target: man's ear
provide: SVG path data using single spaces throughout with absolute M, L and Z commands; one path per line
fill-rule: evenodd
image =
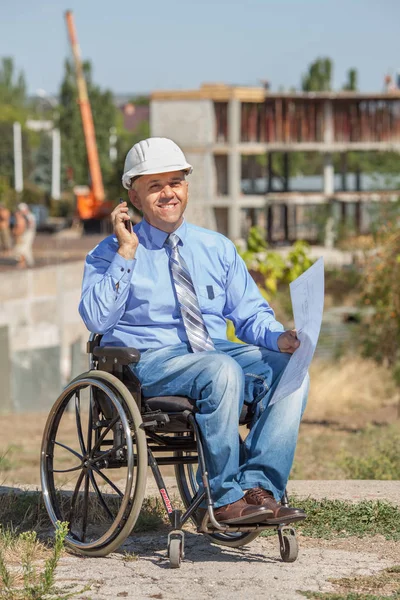
M 137 210 L 141 211 L 141 204 L 140 199 L 135 189 L 129 189 L 128 191 L 128 195 L 130 200 L 132 204 Z

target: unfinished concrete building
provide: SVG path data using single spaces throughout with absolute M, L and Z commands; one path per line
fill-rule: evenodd
M 362 191 L 359 174 L 351 191 L 347 187 L 347 153 L 354 151 L 400 152 L 400 92 L 373 95 L 350 92 L 328 93 L 271 93 L 263 88 L 237 87 L 218 84 L 208 84 L 195 91 L 155 91 L 151 96 L 150 122 L 152 135 L 171 137 L 182 147 L 194 170 L 191 180 L 191 201 L 188 211 L 188 218 L 197 224 L 216 229 L 235 240 L 243 236 L 249 224 L 257 223 L 265 227 L 270 242 L 291 241 L 299 237 L 313 239 L 314 234 L 307 215 L 308 208 L 320 205 L 335 206 L 340 219 L 345 219 L 348 210 L 352 207 L 358 232 L 365 229 L 363 205 L 385 199 L 393 200 L 399 196 L 399 191 Z M 323 185 L 320 191 L 289 191 L 289 171 L 291 155 L 296 152 L 318 152 L 323 158 Z M 281 153 L 283 162 L 279 190 L 274 185 L 275 174 L 272 166 L 274 153 Z M 335 190 L 333 153 L 340 153 L 341 184 Z

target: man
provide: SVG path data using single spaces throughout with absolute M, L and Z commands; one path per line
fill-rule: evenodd
M 196 418 L 204 439 L 207 465 L 216 518 L 223 523 L 285 523 L 306 517 L 300 509 L 285 507 L 280 504 L 291 469 L 301 416 L 306 402 L 308 378 L 297 392 L 271 406 L 269 402 L 291 355 L 299 345 L 295 331 L 285 331 L 260 293 L 231 241 L 219 234 L 187 223 L 183 217 L 188 199 L 188 183 L 185 177 L 192 171 L 181 149 L 168 138 L 151 138 L 134 145 L 127 155 L 122 180 L 133 206 L 143 214 L 143 219 L 131 232 L 125 227 L 129 219 L 127 203 L 119 204 L 112 213 L 113 233 L 88 254 L 85 267 L 80 313 L 89 330 L 103 334 L 102 344 L 132 346 L 141 350 L 141 360 L 132 369 L 140 380 L 144 396 L 181 395 L 196 399 Z M 245 443 L 239 449 L 238 420 L 244 401 L 251 404 L 255 417 Z M 226 318 L 233 321 L 238 337 L 247 344 L 232 343 L 226 339 Z

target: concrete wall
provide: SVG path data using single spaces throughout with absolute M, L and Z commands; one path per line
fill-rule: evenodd
M 216 230 L 216 225 L 212 202 L 216 193 L 216 175 L 213 155 L 211 149 L 212 145 L 215 141 L 215 118 L 213 102 L 209 100 L 187 101 L 156 101 L 151 102 L 150 123 L 151 135 L 171 138 L 182 148 L 188 161 L 193 167 L 193 172 L 189 177 L 189 202 L 186 214 L 187 220 L 200 226 Z
M 54 402 L 63 386 L 69 381 L 71 375 L 84 369 L 83 352 L 88 333 L 79 316 L 78 307 L 83 269 L 83 261 L 42 268 L 0 273 L 0 411 L 47 410 Z
M 150 122 L 151 135 L 171 138 L 179 145 L 187 148 L 204 147 L 215 143 L 215 116 L 213 102 L 209 100 L 155 100 L 151 101 Z

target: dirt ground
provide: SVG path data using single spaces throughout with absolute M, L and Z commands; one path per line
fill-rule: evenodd
M 123 598 L 142 600 L 154 598 L 170 600 L 217 598 L 223 600 L 234 597 L 239 600 L 255 599 L 288 600 L 302 597 L 298 590 L 333 591 L 332 578 L 352 577 L 362 575 L 372 575 L 388 567 L 400 564 L 400 542 L 386 541 L 383 537 L 324 540 L 298 536 L 300 550 L 298 560 L 292 564 L 282 563 L 277 536 L 257 538 L 246 547 L 233 549 L 215 545 L 189 525 L 185 529 L 185 558 L 180 569 L 170 569 L 167 554 L 168 529 L 152 534 L 137 534 L 128 538 L 119 551 L 104 558 L 86 558 L 65 554 L 57 569 L 57 582 L 63 586 L 73 586 L 78 590 L 89 584 L 91 588 L 75 597 L 79 600 L 100 600 Z M 3 458 L 3 469 L 0 473 L 0 484 L 6 492 L 15 485 L 30 489 L 39 488 L 39 464 L 40 444 L 46 416 L 41 414 L 0 416 L 2 435 L 0 443 L 0 458 L 8 450 Z M 294 480 L 289 483 L 289 494 L 314 497 L 358 501 L 364 499 L 381 499 L 400 504 L 400 481 L 298 481 Z M 164 469 L 167 487 L 172 497 L 176 491 L 170 469 Z M 157 488 L 149 476 L 147 495 L 157 495 Z M 317 426 L 304 424 L 301 435 L 306 437 Z
M 303 597 L 298 590 L 333 591 L 332 578 L 372 575 L 388 567 L 400 564 L 400 542 L 388 541 L 379 536 L 360 539 L 355 537 L 326 540 L 298 536 L 300 551 L 296 562 L 288 564 L 281 561 L 277 536 L 257 538 L 244 548 L 232 549 L 215 545 L 189 525 L 185 530 L 185 559 L 180 569 L 170 569 L 167 554 L 168 529 L 152 534 L 137 534 L 128 538 L 119 551 L 104 558 L 85 558 L 64 554 L 57 569 L 57 579 L 61 586 L 73 585 L 78 589 L 90 584 L 90 589 L 77 596 L 78 600 L 100 600 L 124 598 L 139 600 L 154 598 L 166 600 L 181 600 L 186 598 L 252 600 L 289 600 Z M 349 363 L 349 374 L 341 365 L 340 372 L 346 385 L 336 381 L 333 374 L 325 369 L 315 394 L 320 404 L 311 399 L 300 433 L 294 476 L 307 481 L 289 481 L 289 494 L 354 501 L 380 499 L 400 504 L 400 481 L 343 481 L 336 470 L 327 471 L 328 456 L 331 463 L 346 439 L 354 438 L 356 431 L 370 422 L 383 427 L 399 418 L 398 400 L 393 392 L 383 393 L 381 383 L 386 380 L 366 365 L 380 389 L 374 389 L 369 378 Z M 32 489 L 40 487 L 39 464 L 41 440 L 47 414 L 27 414 L 0 415 L 0 484 L 7 492 L 15 486 Z M 87 250 L 78 243 L 59 240 L 59 260 L 70 260 L 73 253 L 77 260 Z M 47 264 L 45 239 L 37 239 L 38 264 Z M 170 466 L 164 472 L 170 494 L 175 494 Z M 157 489 L 149 476 L 147 495 L 156 495 Z M 350 398 L 356 398 L 358 406 L 352 406 Z M 360 375 L 355 382 L 354 371 Z M 351 385 L 357 385 L 356 395 Z M 97 243 L 92 239 L 89 247 Z
M 289 564 L 281 562 L 277 537 L 267 538 L 258 537 L 250 545 L 240 549 L 231 549 L 213 545 L 203 536 L 195 533 L 187 532 L 185 538 L 186 557 L 180 569 L 169 569 L 166 553 L 167 535 L 140 535 L 137 539 L 130 538 L 120 551 L 105 558 L 84 558 L 64 556 L 57 570 L 58 582 L 64 584 L 75 584 L 81 587 L 92 582 L 91 590 L 81 594 L 76 598 L 101 600 L 121 598 L 140 600 L 154 598 L 170 600 L 217 598 L 223 600 L 234 597 L 240 600 L 251 598 L 258 600 L 289 600 L 303 597 L 298 590 L 333 591 L 334 587 L 329 580 L 335 578 L 372 574 L 400 562 L 400 544 L 388 542 L 380 538 L 365 540 L 350 538 L 343 540 L 322 541 L 300 537 L 300 553 L 296 562 Z

